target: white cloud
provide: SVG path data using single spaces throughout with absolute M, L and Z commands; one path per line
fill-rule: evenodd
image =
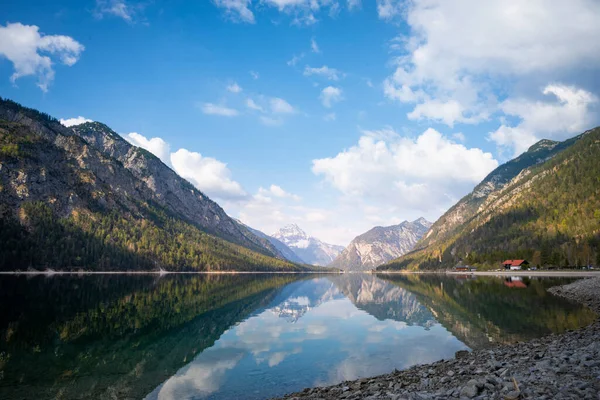
M 255 18 L 253 13 L 249 7 L 251 4 L 251 0 L 213 0 L 213 3 L 218 7 L 225 9 L 226 14 L 234 21 L 237 22 L 239 21 L 249 23 L 255 23 Z
M 305 68 L 304 73 L 305 76 L 309 76 L 316 75 L 321 76 L 329 80 L 338 81 L 343 74 L 338 70 L 334 68 L 331 68 L 325 65 L 319 68 L 311 67 L 307 65 Z
M 333 157 L 313 160 L 313 173 L 324 177 L 325 181 L 349 199 L 363 202 L 368 199 L 372 200 L 371 206 L 379 204 L 385 207 L 403 207 L 407 213 L 410 208 L 412 213 L 419 210 L 430 215 L 443 210 L 461 197 L 499 164 L 491 155 L 477 148 L 468 148 L 449 139 L 433 129 L 428 129 L 415 139 L 402 137 L 388 130 L 380 131 L 366 131 L 357 144 Z
M 213 103 L 204 103 L 199 106 L 204 114 L 221 116 L 228 117 L 233 117 L 239 115 L 239 112 L 235 109 L 226 107 L 226 106 L 217 105 Z
M 278 118 L 274 118 L 266 116 L 260 116 L 259 120 L 260 120 L 261 123 L 267 126 L 279 126 L 283 124 L 283 120 L 282 120 Z
M 162 160 L 165 164 L 170 166 L 178 175 L 188 180 L 198 189 L 206 194 L 210 197 L 225 201 L 232 201 L 236 202 L 247 200 L 248 196 L 240 184 L 232 179 L 231 172 L 225 163 L 213 158 L 203 156 L 199 153 L 182 148 L 175 152 L 170 152 L 170 145 L 160 137 L 148 138 L 141 134 L 133 132 L 123 136 L 127 141 L 136 146 L 146 149 Z
M 264 111 L 263 107 L 257 104 L 253 99 L 249 98 L 246 101 L 246 106 L 250 109 L 257 111 L 263 112 Z
M 328 86 L 322 90 L 320 97 L 322 103 L 325 107 L 329 108 L 335 103 L 343 100 L 342 91 L 341 89 L 336 87 Z
M 362 1 L 360 0 L 347 0 L 347 6 L 350 11 L 361 7 L 362 5 Z
M 306 54 L 302 53 L 299 55 L 294 55 L 287 63 L 288 66 L 295 66 L 305 55 Z
M 277 114 L 290 114 L 296 112 L 296 111 L 293 106 L 291 106 L 288 102 L 281 98 L 271 98 L 270 101 L 270 105 L 272 113 Z
M 231 173 L 226 164 L 213 158 L 207 157 L 203 157 L 200 153 L 194 152 L 184 149 L 179 149 L 176 153 L 171 153 L 170 158 L 171 163 L 174 169 L 179 175 L 188 180 L 200 190 L 204 192 L 211 197 L 228 200 L 237 200 L 246 198 L 247 194 L 243 189 L 240 184 L 231 179 Z
M 296 195 L 290 193 L 281 188 L 280 186 L 272 184 L 268 189 L 263 189 L 265 188 L 260 187 L 258 191 L 258 195 L 265 197 L 272 197 L 272 196 L 280 198 L 290 198 L 294 200 L 299 201 L 300 197 Z
M 61 119 L 59 120 L 61 124 L 67 127 L 69 127 L 82 124 L 88 122 L 93 122 L 93 121 L 84 117 L 80 116 L 77 116 L 79 117 L 65 119 Z
M 129 142 L 134 145 L 142 148 L 149 151 L 163 161 L 165 164 L 170 165 L 170 145 L 161 138 L 157 137 L 149 139 L 142 135 L 136 132 L 132 132 L 123 136 Z
M 243 89 L 235 82 L 231 83 L 233 84 L 228 85 L 226 89 L 230 92 L 233 93 L 238 93 L 242 92 Z
M 260 76 L 258 72 L 254 71 L 249 71 L 249 73 L 254 80 L 258 80 Z
M 313 37 L 311 40 L 311 49 L 313 53 L 319 53 L 321 52 L 319 47 L 315 39 Z
M 251 110 L 256 111 L 262 114 L 258 117 L 260 122 L 264 125 L 269 126 L 281 126 L 284 122 L 284 116 L 294 114 L 298 111 L 284 99 L 275 97 L 269 97 L 258 95 L 255 99 L 249 98 L 246 99 L 246 107 Z
M 452 134 L 452 137 L 458 141 L 461 142 L 465 142 L 466 140 L 466 138 L 464 134 L 460 132 L 459 132 Z
M 483 112 L 468 117 L 464 115 L 468 112 L 461 103 L 455 100 L 442 101 L 434 100 L 429 100 L 416 105 L 413 111 L 407 114 L 407 117 L 412 120 L 418 120 L 425 119 L 442 122 L 451 127 L 453 127 L 455 122 L 470 123 L 476 123 L 488 118 L 488 113 Z
M 8 59 L 13 65 L 14 71 L 10 78 L 11 82 L 15 83 L 18 78 L 32 75 L 37 77 L 38 81 L 37 85 L 42 91 L 46 92 L 54 77 L 53 61 L 51 55 L 65 65 L 70 66 L 75 64 L 84 50 L 84 46 L 69 36 L 57 35 L 44 35 L 39 32 L 39 27 L 32 25 L 24 25 L 20 23 L 7 23 L 6 27 L 0 24 L 0 55 Z
M 328 122 L 335 121 L 336 119 L 336 114 L 334 113 L 327 113 L 323 118 L 324 120 Z
M 533 144 L 543 138 L 559 140 L 563 140 L 590 127 L 594 118 L 591 108 L 593 104 L 598 103 L 598 98 L 589 92 L 575 87 L 558 84 L 552 84 L 543 89 L 543 95 L 555 97 L 555 101 L 534 101 L 523 99 L 510 99 L 503 102 L 500 107 L 505 114 L 519 118 L 520 122 L 514 126 L 503 124 L 494 132 L 490 133 L 490 138 L 500 146 L 512 148 L 517 156 Z
M 377 10 L 379 18 L 386 20 L 389 20 L 402 14 L 402 6 L 405 2 L 401 0 L 377 0 Z
M 123 0 L 96 0 L 96 9 L 94 10 L 94 14 L 97 18 L 101 18 L 105 15 L 110 15 L 115 16 L 124 20 L 128 22 L 132 22 L 135 16 L 139 10 L 139 6 L 133 6 Z
M 410 36 L 400 38 L 391 46 L 403 52 L 395 61 L 397 71 L 384 82 L 385 93 L 389 98 L 417 105 L 410 117 L 432 119 L 451 125 L 456 122 L 475 123 L 488 118 L 496 109 L 497 103 L 494 94 L 496 88 L 506 89 L 506 83 L 525 82 L 532 79 L 552 81 L 572 71 L 593 68 L 600 65 L 600 26 L 597 22 L 600 11 L 600 2 L 585 0 L 564 1 L 560 0 L 492 0 L 483 2 L 476 0 L 416 0 L 408 2 L 396 0 L 379 0 L 378 5 L 379 16 L 385 19 L 404 18 L 410 29 Z

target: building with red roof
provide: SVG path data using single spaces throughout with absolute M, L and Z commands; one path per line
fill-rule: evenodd
M 524 267 L 527 267 L 530 263 L 526 260 L 520 259 L 522 260 L 506 260 L 502 263 L 505 269 L 510 270 L 520 270 Z

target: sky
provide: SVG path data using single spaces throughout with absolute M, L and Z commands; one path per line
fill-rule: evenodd
M 519 154 L 541 138 L 563 140 L 600 124 L 600 2 L 594 0 L 323 0 L 58 0 L 52 1 L 0 0 L 0 95 L 59 118 L 66 126 L 91 120 L 103 122 L 132 143 L 149 150 L 241 221 L 268 234 L 294 222 L 309 234 L 331 244 L 347 245 L 353 238 L 375 226 L 386 226 L 421 217 L 434 221 L 496 167 Z

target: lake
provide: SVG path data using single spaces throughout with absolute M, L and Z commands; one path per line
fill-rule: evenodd
M 100 275 L 0 276 L 0 399 L 7 399 L 264 399 L 312 386 L 334 384 L 346 380 L 386 373 L 414 365 L 453 357 L 457 350 L 483 348 L 499 343 L 509 343 L 577 328 L 592 322 L 596 317 L 589 309 L 546 293 L 546 287 L 571 281 L 563 278 L 503 278 L 431 275 L 374 275 L 348 274 L 336 275 L 248 274 L 244 275 Z

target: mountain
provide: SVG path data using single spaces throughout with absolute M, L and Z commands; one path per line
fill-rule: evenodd
M 543 140 L 530 147 L 525 153 L 495 170 L 437 221 L 411 252 L 378 269 L 431 269 L 448 268 L 462 262 L 487 268 L 497 268 L 502 259 L 526 259 L 536 266 L 578 266 L 594 264 L 600 265 L 600 154 L 600 128 L 596 128 L 563 142 Z
M 195 188 L 189 182 L 182 178 L 150 152 L 132 145 L 104 124 L 96 122 L 90 122 L 74 126 L 72 130 L 89 144 L 104 154 L 118 161 L 138 179 L 144 182 L 161 204 L 167 207 L 175 213 L 182 216 L 196 224 L 207 232 L 212 233 L 224 239 L 254 250 L 284 258 L 270 242 L 253 234 L 247 227 L 227 215 L 221 207 Z
M 276 239 L 282 242 L 287 246 L 301 259 L 309 264 L 323 266 L 330 264 L 344 248 L 341 246 L 324 243 L 318 239 L 308 235 L 295 224 L 290 224 L 282 228 L 271 236 Z
M 0 270 L 36 268 L 134 270 L 163 268 L 173 270 L 250 270 L 257 269 L 296 270 L 304 268 L 274 257 L 279 254 L 267 240 L 259 238 L 229 217 L 218 205 L 177 175 L 152 154 L 129 144 L 106 126 L 98 123 L 85 124 L 76 130 L 62 126 L 54 117 L 0 98 Z
M 414 294 L 373 274 L 339 274 L 328 277 L 345 296 L 358 308 L 365 311 L 380 321 L 391 319 L 413 325 L 428 327 L 435 323 L 434 315 L 424 306 L 419 302 Z
M 306 264 L 301 258 L 296 255 L 292 249 L 291 249 L 285 244 L 279 240 L 266 234 L 261 231 L 252 228 L 244 224 L 238 220 L 237 222 L 245 227 L 256 236 L 267 240 L 270 242 L 280 255 L 289 261 L 296 263 L 302 264 Z
M 595 319 L 594 313 L 582 305 L 566 302 L 562 299 L 552 296 L 539 296 L 551 286 L 562 283 L 553 280 L 524 278 L 528 286 L 524 289 L 514 290 L 495 279 L 472 279 L 456 276 L 448 276 L 441 274 L 382 274 L 377 276 L 388 283 L 402 288 L 412 295 L 421 306 L 426 308 L 444 328 L 472 349 L 488 348 L 495 345 L 527 341 L 536 338 L 585 326 Z M 532 313 L 531 309 L 540 311 Z
M 405 221 L 400 224 L 386 227 L 376 227 L 363 234 L 356 237 L 337 257 L 329 266 L 349 271 L 365 271 L 370 270 L 393 259 L 401 256 L 411 250 L 420 238 L 425 234 L 432 224 L 423 218 L 420 218 L 412 222 Z

